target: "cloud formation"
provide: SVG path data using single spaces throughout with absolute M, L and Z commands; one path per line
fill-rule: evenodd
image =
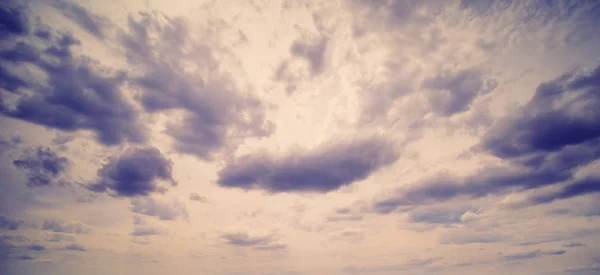
M 11 230 L 16 230 L 18 229 L 24 224 L 22 220 L 11 219 L 11 218 L 4 216 L 0 216 L 0 229 Z
M 119 155 L 109 158 L 102 168 L 98 170 L 98 180 L 87 187 L 94 192 L 105 192 L 112 191 L 114 195 L 126 197 L 145 196 L 155 192 L 165 192 L 166 188 L 159 185 L 162 182 L 166 182 L 174 186 L 178 183 L 172 178 L 172 162 L 168 159 L 157 149 L 150 146 L 136 146 L 128 148 Z
M 157 217 L 161 220 L 174 220 L 181 217 L 181 218 L 186 219 L 188 216 L 188 212 L 186 206 L 182 202 L 178 201 L 174 201 L 170 203 L 150 197 L 144 197 L 142 198 L 136 198 L 131 200 L 132 212 L 149 216 Z
M 128 18 L 128 29 L 119 36 L 129 63 L 138 69 L 131 75 L 130 83 L 140 91 L 139 101 L 147 112 L 154 113 L 172 111 L 183 111 L 183 117 L 178 121 L 170 121 L 167 126 L 167 133 L 175 139 L 175 149 L 182 153 L 194 155 L 201 159 L 210 160 L 221 150 L 234 145 L 236 137 L 266 137 L 274 130 L 273 125 L 265 120 L 265 107 L 257 97 L 239 90 L 227 75 L 219 73 L 219 64 L 214 55 L 219 45 L 212 45 L 196 39 L 190 35 L 190 27 L 183 18 L 170 18 L 162 14 L 142 13 Z M 209 74 L 201 74 L 204 70 Z
M 279 157 L 273 157 L 265 153 L 243 156 L 230 163 L 219 172 L 218 184 L 224 187 L 236 187 L 244 189 L 260 189 L 275 193 L 282 192 L 329 192 L 357 181 L 364 180 L 380 168 L 395 162 L 399 156 L 392 143 L 378 138 L 340 142 L 333 142 L 321 145 L 317 148 L 307 152 L 293 152 L 287 155 Z
M 13 161 L 13 165 L 18 168 L 26 171 L 26 174 L 28 179 L 27 186 L 30 187 L 46 186 L 54 183 L 60 180 L 67 170 L 70 163 L 67 158 L 59 156 L 49 148 L 43 148 L 40 147 L 28 150 L 18 159 Z
M 60 233 L 81 234 L 85 234 L 90 232 L 90 228 L 82 223 L 73 221 L 69 221 L 49 219 L 50 220 L 45 220 L 41 228 L 43 230 L 51 231 Z

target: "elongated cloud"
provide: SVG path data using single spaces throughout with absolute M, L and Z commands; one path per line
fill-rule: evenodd
M 383 139 L 374 138 L 345 142 L 325 144 L 311 151 L 294 153 L 280 157 L 273 157 L 265 154 L 244 156 L 229 164 L 219 172 L 218 184 L 225 187 L 236 187 L 246 189 L 262 189 L 271 192 L 328 192 L 357 181 L 365 179 L 377 170 L 396 161 L 400 155 L 393 149 L 394 145 Z

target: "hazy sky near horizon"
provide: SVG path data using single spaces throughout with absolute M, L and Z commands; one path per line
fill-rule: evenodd
M 0 3 L 0 269 L 2 274 L 516 274 L 600 274 L 600 1 L 426 0 L 371 1 L 363 0 L 327 1 L 285 0 L 169 1 L 13 0 Z

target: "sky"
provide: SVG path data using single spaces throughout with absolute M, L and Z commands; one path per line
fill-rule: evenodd
M 600 274 L 600 1 L 425 0 L 370 1 L 366 0 L 223 0 L 219 1 L 115 0 L 9 0 L 0 2 L 0 266 L 1 274 L 237 274 Z

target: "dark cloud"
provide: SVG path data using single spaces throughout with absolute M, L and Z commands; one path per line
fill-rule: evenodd
M 170 18 L 156 14 L 141 13 L 138 18 L 130 17 L 128 21 L 128 30 L 120 35 L 120 40 L 125 50 L 130 65 L 137 68 L 130 80 L 131 84 L 139 90 L 139 100 L 146 111 L 153 113 L 176 110 L 183 111 L 183 117 L 178 121 L 169 121 L 166 132 L 175 139 L 175 148 L 182 153 L 192 154 L 202 159 L 209 160 L 223 149 L 235 145 L 238 137 L 262 137 L 270 135 L 274 128 L 273 124 L 265 121 L 265 108 L 258 98 L 240 91 L 230 77 L 219 73 L 219 64 L 215 56 L 218 46 L 205 44 L 210 39 L 197 40 L 191 36 L 188 24 L 182 18 Z
M 432 90 L 428 95 L 429 104 L 433 112 L 444 116 L 448 116 L 468 110 L 470 105 L 476 97 L 492 91 L 497 85 L 496 80 L 485 80 L 482 72 L 477 69 L 465 69 L 455 72 L 444 72 L 432 78 L 425 79 L 422 84 L 424 88 Z
M 105 145 L 115 145 L 126 141 L 139 142 L 146 140 L 146 130 L 139 121 L 137 112 L 121 93 L 120 89 L 127 79 L 125 72 L 115 72 L 102 66 L 96 61 L 84 56 L 74 56 L 72 49 L 81 42 L 68 33 L 57 32 L 48 26 L 36 26 L 33 35 L 14 29 L 12 35 L 19 38 L 8 41 L 0 52 L 0 68 L 34 68 L 43 72 L 47 77 L 36 77 L 34 73 L 26 79 L 16 75 L 11 69 L 0 69 L 0 81 L 7 90 L 19 95 L 14 105 L 0 101 L 0 113 L 5 116 L 64 131 L 90 130 L 95 132 L 98 140 Z M 18 18 L 27 18 L 27 12 L 24 8 L 10 7 L 11 11 L 18 14 Z
M 567 251 L 563 250 L 543 251 L 538 249 L 538 250 L 528 252 L 511 254 L 506 255 L 502 256 L 503 259 L 507 261 L 523 260 L 536 258 L 541 256 L 552 255 L 561 255 L 567 253 L 565 252 Z
M 27 247 L 28 250 L 37 251 L 41 251 L 46 250 L 46 247 L 38 244 L 32 244 Z
M 27 186 L 31 187 L 46 186 L 59 181 L 68 168 L 70 163 L 67 158 L 59 156 L 49 148 L 44 149 L 44 148 L 39 147 L 33 150 L 29 150 L 19 159 L 13 161 L 13 165 L 18 168 L 25 170 L 28 178 Z
M 51 242 L 60 242 L 64 241 L 75 242 L 76 240 L 73 236 L 62 234 L 53 234 L 52 236 L 47 239 L 46 240 L 46 241 Z
M 104 39 L 105 35 L 104 33 L 106 28 L 110 25 L 110 21 L 106 18 L 92 13 L 79 5 L 74 3 L 61 0 L 54 0 L 49 3 L 54 7 L 66 17 L 72 20 L 81 27 L 91 34 L 97 37 L 97 38 Z
M 79 222 L 64 221 L 58 220 L 45 220 L 41 228 L 43 230 L 51 231 L 61 233 L 84 234 L 89 232 L 91 230 L 87 226 Z
M 70 245 L 66 245 L 65 248 L 66 250 L 77 251 L 87 251 L 85 250 L 87 249 L 82 246 L 77 244 L 68 244 Z
M 308 152 L 299 152 L 280 157 L 272 157 L 266 154 L 247 155 L 227 164 L 219 173 L 218 184 L 224 187 L 236 187 L 246 189 L 262 189 L 271 192 L 328 192 L 367 178 L 381 167 L 394 163 L 400 156 L 392 143 L 378 138 L 373 138 L 344 142 L 324 144 L 319 147 Z
M 292 55 L 306 59 L 310 63 L 311 75 L 318 75 L 323 71 L 325 54 L 327 47 L 328 39 L 322 38 L 311 43 L 306 41 L 294 41 L 290 49 Z
M 119 155 L 109 158 L 102 168 L 98 170 L 98 180 L 87 187 L 94 192 L 103 192 L 112 191 L 115 195 L 127 197 L 142 196 L 146 196 L 154 192 L 162 192 L 167 191 L 165 187 L 159 186 L 159 182 L 167 182 L 175 187 L 177 183 L 172 177 L 172 162 L 164 156 L 158 149 L 148 146 L 137 146 L 128 148 Z
M 153 216 L 157 217 L 161 220 L 174 220 L 178 218 L 186 219 L 188 216 L 188 212 L 186 206 L 182 202 L 178 201 L 174 201 L 171 203 L 164 202 L 160 200 L 155 199 L 151 197 L 140 198 L 132 199 L 131 203 L 132 205 L 132 212 L 149 216 Z
M 30 27 L 29 18 L 23 14 L 22 10 L 25 8 L 21 2 L 21 5 L 17 4 L 17 1 L 11 0 L 3 1 L 0 5 L 0 39 L 7 39 L 13 36 L 25 35 L 29 33 Z
M 207 202 L 207 198 L 196 193 L 192 193 L 189 195 L 189 199 L 193 201 L 203 202 Z
M 21 220 L 12 219 L 8 217 L 2 216 L 0 216 L 0 229 L 12 230 L 16 230 L 20 228 L 23 224 L 23 221 Z
M 31 260 L 35 260 L 35 258 L 29 255 L 26 254 L 20 255 L 15 258 L 19 260 L 24 260 L 26 261 Z
M 569 183 L 555 193 L 537 195 L 531 199 L 531 203 L 545 203 L 560 199 L 598 192 L 598 179 L 593 177 L 573 178 L 574 170 L 600 158 L 600 113 L 596 111 L 600 108 L 600 66 L 589 74 L 577 73 L 570 73 L 539 85 L 533 98 L 520 110 L 496 122 L 484 135 L 478 148 L 504 160 L 508 165 L 484 167 L 471 176 L 457 177 L 445 173 L 422 180 L 415 184 L 399 189 L 395 195 L 377 201 L 373 204 L 375 212 L 388 213 L 403 206 L 418 205 L 448 200 L 462 196 L 475 198 L 495 194 L 500 194 L 513 190 L 525 190 L 538 188 L 567 181 Z

